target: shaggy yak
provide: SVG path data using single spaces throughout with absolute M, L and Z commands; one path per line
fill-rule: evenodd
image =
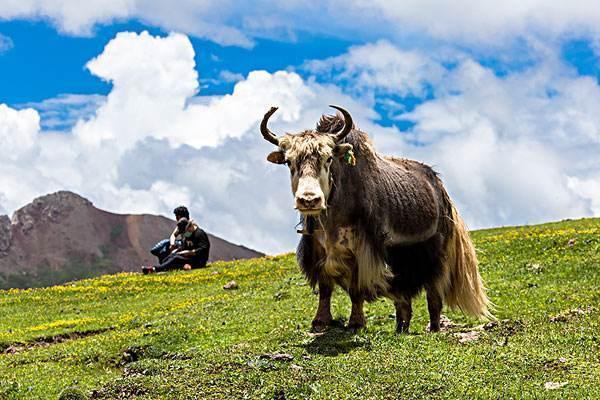
M 315 129 L 277 137 L 266 125 L 277 108 L 273 106 L 265 115 L 261 124 L 261 132 L 264 138 L 279 148 L 267 156 L 268 161 L 289 166 L 295 206 L 304 219 L 304 228 L 297 252 L 298 263 L 313 288 L 318 284 L 319 304 L 312 326 L 314 331 L 323 331 L 332 321 L 330 303 L 334 285 L 338 285 L 348 292 L 352 302 L 348 328 L 354 332 L 366 325 L 363 309 L 364 301 L 371 301 L 382 295 L 389 298 L 396 304 L 396 332 L 408 332 L 412 313 L 411 301 L 422 289 L 426 290 L 431 332 L 439 331 L 443 303 L 476 317 L 490 317 L 487 298 L 478 270 L 475 250 L 464 225 L 436 172 L 430 167 L 417 161 L 382 155 L 376 152 L 367 134 L 355 128 L 350 114 L 340 107 L 332 106 L 340 112 L 336 115 L 323 115 Z

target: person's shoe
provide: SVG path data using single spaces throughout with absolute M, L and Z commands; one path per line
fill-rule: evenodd
M 142 273 L 146 275 L 147 274 L 155 273 L 156 272 L 154 267 L 152 266 L 142 266 Z
M 190 264 L 186 264 L 183 266 L 183 270 L 184 270 L 188 271 L 192 269 L 192 266 Z

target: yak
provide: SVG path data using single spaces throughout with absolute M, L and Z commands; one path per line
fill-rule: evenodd
M 382 155 L 377 152 L 367 134 L 356 128 L 349 112 L 339 106 L 330 106 L 339 111 L 334 115 L 322 115 L 315 129 L 293 134 L 275 135 L 268 127 L 268 121 L 278 108 L 273 106 L 265 115 L 259 127 L 264 139 L 278 147 L 266 157 L 271 163 L 288 165 L 291 176 L 291 185 L 296 207 L 303 219 L 304 227 L 297 251 L 297 262 L 314 290 L 318 285 L 319 301 L 316 315 L 312 323 L 312 331 L 324 331 L 332 321 L 330 304 L 334 286 L 339 285 L 348 293 L 352 303 L 347 329 L 356 331 L 366 326 L 363 304 L 382 296 L 393 300 L 396 312 L 396 332 L 408 333 L 412 314 L 412 300 L 424 289 L 426 293 L 431 332 L 440 331 L 440 315 L 443 304 L 477 317 L 491 318 L 488 299 L 478 269 L 476 253 L 466 228 L 437 173 L 428 165 L 408 159 Z

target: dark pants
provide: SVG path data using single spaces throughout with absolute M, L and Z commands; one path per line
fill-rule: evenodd
M 207 262 L 207 258 L 200 256 L 186 257 L 175 254 L 172 254 L 164 259 L 164 261 L 159 265 L 155 267 L 155 271 L 158 272 L 166 271 L 176 269 L 181 269 L 186 264 L 190 264 L 194 268 L 201 268 L 205 267 Z

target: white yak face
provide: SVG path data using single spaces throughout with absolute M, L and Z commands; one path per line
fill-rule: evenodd
M 353 166 L 355 161 L 352 151 L 352 145 L 347 143 L 339 144 L 351 131 L 354 127 L 351 115 L 345 110 L 338 106 L 330 105 L 340 112 L 334 116 L 322 116 L 317 125 L 317 131 L 309 130 L 296 134 L 286 134 L 279 138 L 267 127 L 268 120 L 277 111 L 277 107 L 272 107 L 264 116 L 260 126 L 261 134 L 265 140 L 279 147 L 279 150 L 270 153 L 266 160 L 278 164 L 287 164 L 290 169 L 292 190 L 295 200 L 295 208 L 305 215 L 319 215 L 327 206 L 328 199 L 331 193 L 333 179 L 331 172 L 331 165 L 346 155 Z
M 287 164 L 290 170 L 292 191 L 295 201 L 295 208 L 304 215 L 316 216 L 326 209 L 332 183 L 331 170 L 331 164 L 353 147 L 349 144 L 336 145 L 332 136 L 312 131 L 307 131 L 296 135 L 285 134 L 279 141 L 280 149 L 268 155 L 268 161 L 279 164 Z

